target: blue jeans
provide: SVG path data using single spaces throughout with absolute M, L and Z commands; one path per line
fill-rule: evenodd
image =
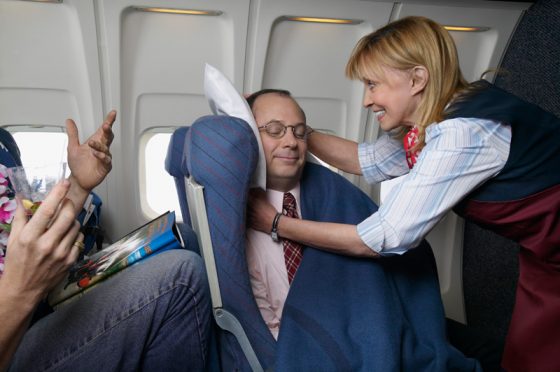
M 181 249 L 160 253 L 126 269 L 93 288 L 77 300 L 62 307 L 34 324 L 26 334 L 12 361 L 10 371 L 177 371 L 203 371 L 208 357 L 211 308 L 207 281 L 201 257 L 192 252 Z

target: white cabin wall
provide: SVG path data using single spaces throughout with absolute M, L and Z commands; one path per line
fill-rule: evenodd
M 63 132 L 66 118 L 73 118 L 77 123 L 82 141 L 93 131 L 102 120 L 103 113 L 101 84 L 93 1 L 81 0 L 67 0 L 62 3 L 42 3 L 11 0 L 1 0 L 0 5 L 0 125 L 15 129 L 24 126 L 32 126 L 35 131 L 54 131 Z M 52 149 L 50 141 L 46 140 L 39 145 L 41 153 L 48 154 L 55 152 L 65 154 L 65 149 Z M 108 196 L 106 186 L 102 184 L 96 191 L 104 200 Z
M 158 1 L 100 0 L 98 4 L 99 26 L 106 50 L 103 55 L 106 81 L 107 107 L 119 108 L 119 125 L 115 129 L 118 139 L 113 149 L 115 156 L 114 170 L 108 182 L 112 191 L 108 199 L 108 215 L 105 224 L 113 237 L 120 236 L 159 214 L 147 204 L 144 168 L 144 147 L 151 131 L 160 132 L 169 132 L 176 127 L 191 124 L 196 118 L 211 113 L 204 97 L 203 82 L 204 63 L 208 62 L 220 69 L 229 77 L 238 89 L 242 89 L 249 2 L 245 0 L 228 1 L 224 0 Z M 216 10 L 224 12 L 219 16 L 201 16 L 147 12 L 134 8 L 140 6 L 145 7 Z M 163 173 L 169 187 L 165 192 L 176 196 L 170 176 Z M 163 158 L 167 149 L 166 145 L 159 154 Z M 162 190 L 151 190 L 158 193 Z
M 71 117 L 80 122 L 81 127 L 91 130 L 101 117 L 101 103 L 100 72 L 98 62 L 96 33 L 92 1 L 68 0 L 61 4 L 40 3 L 5 0 L 0 2 L 0 124 L 23 124 L 64 126 L 65 119 Z

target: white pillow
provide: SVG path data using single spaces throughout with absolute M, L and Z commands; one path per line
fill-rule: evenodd
M 257 140 L 259 151 L 259 156 L 256 168 L 252 178 L 251 187 L 260 187 L 266 191 L 266 163 L 262 144 L 258 128 L 251 110 L 245 98 L 237 92 L 230 80 L 226 77 L 217 69 L 209 64 L 205 64 L 204 86 L 205 94 L 210 106 L 212 112 L 216 115 L 225 115 L 235 117 L 242 119 L 248 123 L 252 129 Z

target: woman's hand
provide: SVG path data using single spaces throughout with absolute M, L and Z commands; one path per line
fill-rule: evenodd
M 249 192 L 247 215 L 248 219 L 248 227 L 268 234 L 271 232 L 272 224 L 274 218 L 277 212 L 275 208 L 268 202 L 266 192 L 259 188 L 252 188 Z
M 66 126 L 68 137 L 68 162 L 71 173 L 71 179 L 75 185 L 80 187 L 84 191 L 88 193 L 103 181 L 112 168 L 112 156 L 110 150 L 110 146 L 114 137 L 112 130 L 112 126 L 116 118 L 116 110 L 109 113 L 101 126 L 87 141 L 82 144 L 79 143 L 78 131 L 75 122 L 71 119 L 66 120 Z
M 20 200 L 13 220 L 5 263 L 5 270 L 1 280 L 6 284 L 9 291 L 32 303 L 38 303 L 59 282 L 63 279 L 71 265 L 75 263 L 80 251 L 74 243 L 78 237 L 79 231 L 79 224 L 75 219 L 74 207 L 71 201 L 66 198 L 70 185 L 69 180 L 64 180 L 53 189 L 29 221 Z M 78 239 L 83 241 L 83 235 Z

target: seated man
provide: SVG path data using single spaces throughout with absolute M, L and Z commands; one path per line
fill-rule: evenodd
M 200 257 L 186 250 L 174 250 L 156 255 L 142 264 L 134 265 L 95 287 L 81 297 L 39 320 L 29 328 L 31 318 L 37 306 L 55 284 L 62 280 L 80 253 L 83 239 L 75 218 L 89 192 L 102 181 L 111 169 L 111 156 L 109 148 L 113 138 L 112 126 L 117 113 L 111 112 L 102 126 L 86 143 L 79 145 L 77 128 L 72 120 L 67 121 L 68 143 L 68 161 L 72 173 L 69 179 L 57 185 L 29 221 L 20 202 L 15 213 L 7 246 L 4 269 L 0 279 L 0 370 L 23 371 L 36 370 L 77 371 L 118 370 L 128 371 L 161 369 L 168 370 L 204 370 L 209 334 L 210 306 L 207 285 Z M 0 152 L 3 167 L 14 166 L 20 162 L 17 147 L 8 132 L 2 130 Z
M 302 215 L 299 207 L 300 193 L 299 183 L 304 166 L 307 149 L 306 140 L 309 128 L 303 111 L 287 90 L 262 90 L 251 95 L 247 100 L 259 126 L 266 162 L 266 171 L 267 197 L 280 213 L 284 208 L 284 195 L 291 194 L 297 215 Z M 253 293 L 262 316 L 275 339 L 277 339 L 283 307 L 292 280 L 302 258 L 302 247 L 286 240 L 273 240 L 270 235 L 250 228 L 247 231 L 247 259 Z

